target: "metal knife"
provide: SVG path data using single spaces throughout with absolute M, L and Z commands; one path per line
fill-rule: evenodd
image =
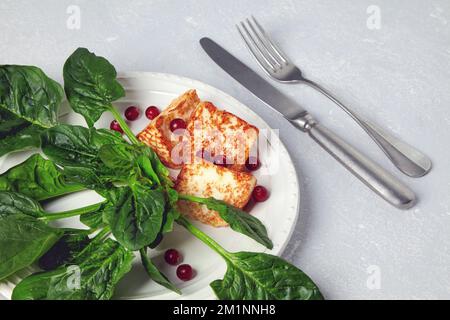
M 316 122 L 309 113 L 295 101 L 285 95 L 270 84 L 251 69 L 211 39 L 207 38 L 202 38 L 199 43 L 212 60 L 231 76 L 267 105 L 278 112 L 294 126 L 307 134 L 346 168 L 370 188 L 389 203 L 400 209 L 407 209 L 413 207 L 416 202 L 416 197 L 413 191 L 384 169 L 357 150 L 335 134 Z

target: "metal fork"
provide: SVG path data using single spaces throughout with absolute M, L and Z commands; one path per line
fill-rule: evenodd
M 357 122 L 379 146 L 398 169 L 405 174 L 411 177 L 421 177 L 427 174 L 431 170 L 432 166 L 431 160 L 421 152 L 378 127 L 364 119 L 341 102 L 327 90 L 315 82 L 304 77 L 301 71 L 287 56 L 270 38 L 256 19 L 252 15 L 251 19 L 247 19 L 239 24 L 237 28 L 248 48 L 260 66 L 269 76 L 282 83 L 304 83 L 317 90 L 341 108 Z

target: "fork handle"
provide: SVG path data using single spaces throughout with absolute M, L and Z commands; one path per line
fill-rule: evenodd
M 422 153 L 408 144 L 393 136 L 389 133 L 377 126 L 367 121 L 343 104 L 328 91 L 318 84 L 305 78 L 304 83 L 314 88 L 336 104 L 354 119 L 368 134 L 378 145 L 399 170 L 408 176 L 417 178 L 425 175 L 432 169 L 432 163 L 430 159 Z
M 347 143 L 334 133 L 310 119 L 305 126 L 304 119 L 293 120 L 294 125 L 309 133 L 310 137 L 314 140 L 353 174 L 385 200 L 396 207 L 402 209 L 408 209 L 414 206 L 416 202 L 416 197 L 413 191 L 384 169 Z

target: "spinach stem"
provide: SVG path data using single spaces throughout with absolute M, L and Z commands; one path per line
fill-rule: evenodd
M 230 258 L 230 254 L 219 244 L 206 234 L 196 227 L 184 217 L 180 216 L 176 221 L 179 225 L 183 226 L 186 229 L 193 235 L 203 242 L 220 255 L 225 258 L 228 259 Z
M 100 242 L 104 240 L 105 238 L 109 237 L 109 233 L 111 232 L 110 227 L 105 227 L 96 235 L 95 236 L 92 240 L 92 242 Z
M 49 213 L 45 216 L 39 219 L 46 221 L 53 221 L 61 219 L 68 218 L 85 214 L 94 212 L 100 209 L 101 207 L 105 202 L 95 204 L 91 205 L 81 208 L 79 208 L 63 212 L 55 213 Z
M 179 194 L 179 199 L 202 204 L 206 204 L 208 202 L 208 198 L 204 198 L 198 197 L 191 195 Z
M 109 108 L 110 111 L 113 115 L 115 119 L 120 125 L 120 126 L 127 136 L 132 143 L 136 145 L 140 144 L 140 142 L 133 133 L 123 118 L 120 114 L 114 107 L 113 105 L 110 105 Z

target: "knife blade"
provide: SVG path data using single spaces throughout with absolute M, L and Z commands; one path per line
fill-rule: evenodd
M 268 106 L 282 115 L 289 120 L 297 119 L 308 114 L 306 110 L 295 101 L 278 90 L 260 76 L 254 71 L 215 42 L 209 38 L 201 38 L 200 44 L 204 50 L 210 57 L 214 61 L 226 72 Z
M 282 93 L 222 47 L 209 38 L 202 38 L 200 42 L 201 46 L 210 57 L 217 64 L 226 72 L 271 108 L 281 114 L 299 129 L 305 132 L 325 150 L 343 165 L 347 169 L 371 189 L 388 202 L 398 208 L 407 210 L 416 204 L 416 197 L 413 191 L 379 165 L 357 150 L 331 131 L 316 122 L 303 107 Z

